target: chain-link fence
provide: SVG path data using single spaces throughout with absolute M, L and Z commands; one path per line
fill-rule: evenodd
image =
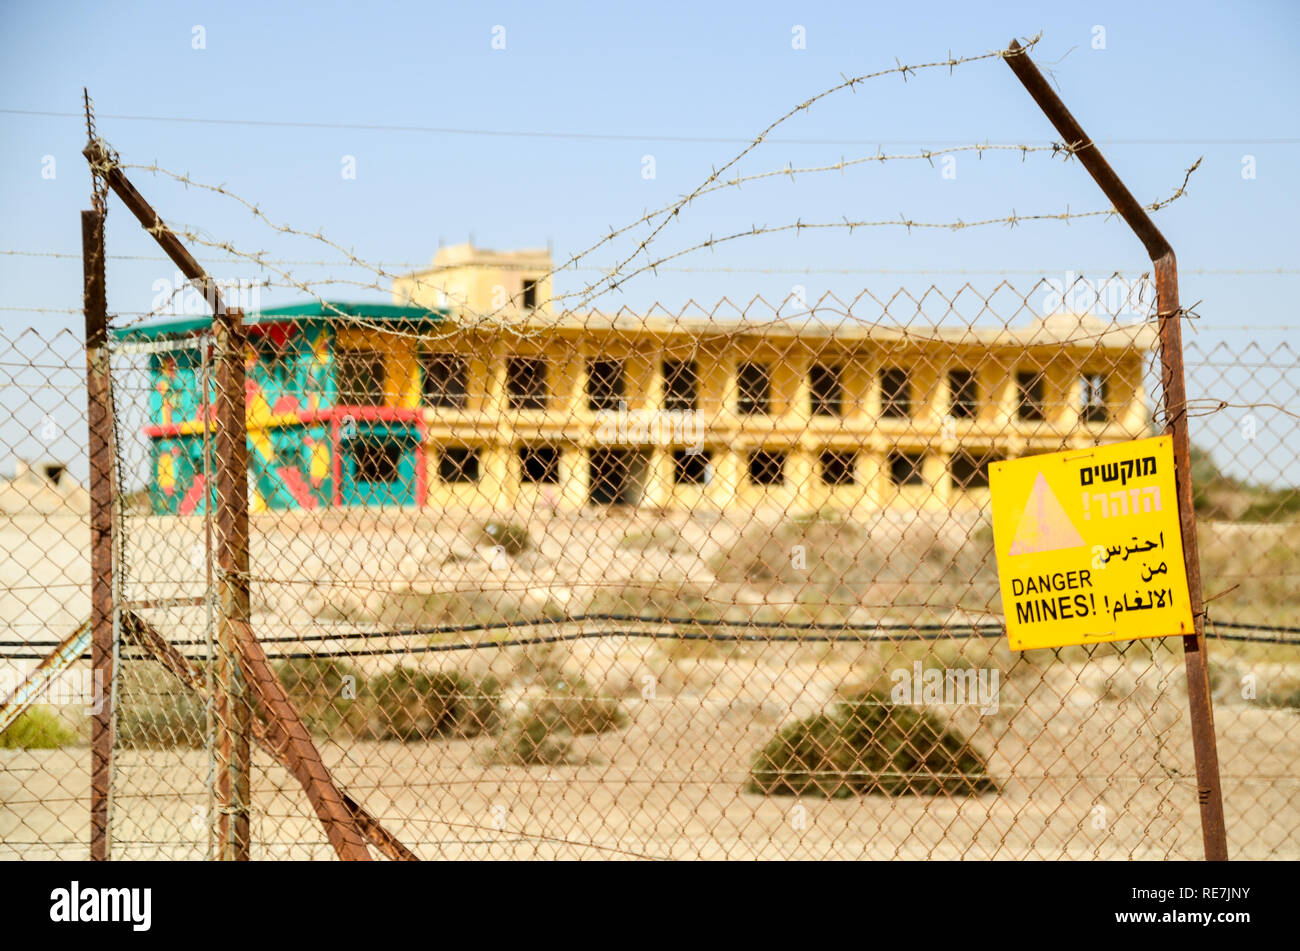
M 374 857 L 1200 857 L 1200 826 L 1180 638 L 1014 653 L 1006 648 L 989 525 L 989 461 L 1146 436 L 1164 427 L 1150 289 L 1141 281 L 1064 302 L 1054 285 L 893 293 L 692 314 L 550 316 L 543 308 L 489 328 L 441 310 L 416 317 L 391 305 L 249 314 L 242 362 L 247 375 L 250 624 L 329 774 L 308 784 L 284 727 L 250 692 L 248 793 L 240 793 L 238 737 L 230 744 L 230 670 L 222 649 L 216 435 L 217 355 L 210 322 L 129 327 L 111 343 L 119 483 L 114 682 L 97 691 L 82 660 L 70 663 L 2 734 L 0 836 L 8 857 L 84 857 L 89 834 L 87 706 L 108 692 L 115 698 L 109 834 L 114 857 L 213 858 L 244 814 L 253 858 L 334 856 L 319 817 L 335 789 Z M 1300 623 L 1293 604 L 1297 570 L 1295 352 L 1287 345 L 1193 336 L 1186 357 L 1218 743 L 1231 855 L 1294 858 L 1300 821 Z M 82 657 L 89 609 L 84 437 L 84 352 L 72 336 L 26 333 L 4 345 L 5 449 L 27 461 L 2 488 L 6 698 L 57 645 Z
M 552 267 L 548 253 L 442 248 L 429 269 L 395 273 L 327 237 L 271 219 L 256 202 L 158 166 L 127 165 L 99 136 L 85 95 L 93 210 L 82 213 L 86 340 L 28 332 L 0 345 L 12 475 L 0 486 L 0 541 L 8 555 L 0 728 L 0 837 L 5 855 L 186 858 L 363 857 L 1214 857 L 1223 855 L 1222 788 L 1230 855 L 1296 857 L 1300 624 L 1291 605 L 1297 545 L 1295 354 L 1282 337 L 1192 336 L 1196 315 L 1180 306 L 1173 252 L 1148 215 L 1183 197 L 1198 160 L 1168 198 L 1140 205 L 1026 55 L 1031 42 L 850 77 L 790 108 L 693 189 Z M 1188 579 L 1192 609 L 1204 606 L 1214 661 L 1207 678 L 1198 616 L 1196 634 L 1018 653 L 1008 650 L 993 554 L 989 468 L 995 461 L 1135 439 L 1169 430 L 1178 474 L 1183 548 L 1200 556 Z M 1148 279 L 922 287 L 817 299 L 599 313 L 595 301 L 688 255 L 764 235 L 1015 226 L 1121 216 L 1152 257 L 1157 295 Z M 809 216 L 651 247 L 692 203 L 718 191 L 893 162 L 954 162 L 958 153 L 1080 162 L 1111 206 L 936 220 Z M 874 79 L 974 69 L 1005 62 L 1062 138 L 1050 143 L 982 143 L 752 171 L 740 166 L 783 122 Z M 165 222 L 125 175 L 128 169 L 247 212 L 259 226 L 340 259 L 348 277 L 311 277 L 292 269 L 330 263 L 279 258 Z M 103 222 L 111 191 L 179 270 L 147 312 L 107 314 Z M 263 309 L 209 276 L 188 247 L 254 268 L 257 286 L 293 288 L 303 303 Z M 599 249 L 617 260 L 583 287 L 557 292 L 554 275 L 590 268 Z M 325 299 L 339 287 L 391 295 L 391 304 Z

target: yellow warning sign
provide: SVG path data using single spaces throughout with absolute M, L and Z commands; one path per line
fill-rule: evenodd
M 994 538 L 1000 587 L 1010 646 L 1015 650 L 1104 642 L 1190 633 L 1192 624 L 1177 506 L 1171 438 L 1161 437 L 991 463 L 990 472 Z

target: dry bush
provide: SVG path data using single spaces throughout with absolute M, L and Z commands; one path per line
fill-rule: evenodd
M 987 763 L 965 737 L 944 725 L 934 714 L 909 706 L 895 704 L 880 690 L 837 703 L 833 708 L 786 726 L 753 758 L 747 791 L 772 795 L 807 795 L 838 799 L 867 794 L 900 795 L 974 795 L 998 788 L 987 774 Z
M 354 739 L 364 735 L 366 728 L 366 714 L 360 698 L 364 690 L 364 678 L 355 668 L 340 659 L 331 657 L 305 657 L 280 660 L 275 666 L 275 671 L 295 707 L 310 731 L 317 735 L 338 739 Z
M 526 691 L 519 711 L 510 721 L 489 757 L 490 762 L 520 765 L 552 765 L 584 762 L 585 758 L 575 753 L 573 739 L 577 736 L 598 734 L 624 728 L 631 720 L 617 700 L 598 696 L 582 679 L 567 676 L 553 663 L 555 656 L 550 650 L 538 650 L 532 660 L 534 672 L 531 684 Z
M 407 742 L 444 737 L 465 738 L 496 729 L 499 722 L 500 687 L 492 677 L 477 681 L 456 672 L 428 673 L 405 667 L 398 667 L 368 680 L 366 692 L 370 733 L 378 739 L 394 739 Z
M 573 736 L 555 716 L 547 717 L 529 712 L 512 720 L 490 755 L 489 762 L 511 765 L 551 765 L 572 764 L 581 761 L 573 753 Z
M 204 700 L 180 682 L 168 671 L 155 662 L 137 660 L 123 664 L 119 676 L 116 743 L 121 748 L 204 748 L 207 741 L 207 712 Z
M 547 686 L 547 694 L 531 705 L 531 714 L 574 735 L 596 734 L 622 728 L 628 724 L 628 716 L 618 701 L 597 696 L 584 681 L 557 680 Z
M 1300 600 L 1295 597 L 1297 578 L 1300 574 L 1300 523 L 1242 525 L 1200 521 L 1198 525 L 1199 551 L 1207 601 L 1212 598 L 1211 619 L 1268 625 L 1300 626 Z M 1232 644 L 1216 644 L 1216 649 L 1251 657 L 1295 661 L 1300 657 L 1295 646 Z
M 0 735 L 0 749 L 55 749 L 76 743 L 79 738 L 76 732 L 67 726 L 58 715 L 45 707 L 37 705 L 27 709 L 7 728 Z

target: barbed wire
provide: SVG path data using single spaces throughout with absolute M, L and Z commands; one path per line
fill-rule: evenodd
M 1285 405 L 1270 401 L 1245 402 L 1206 397 L 1188 399 L 1186 404 L 1187 408 L 1186 412 L 1188 416 L 1201 417 L 1209 416 L 1228 409 L 1269 409 L 1300 420 L 1300 411 Z
M 263 213 L 258 205 L 234 193 L 225 186 L 195 181 L 188 173 L 174 172 L 155 163 L 149 165 L 126 163 L 119 166 L 165 176 L 188 187 L 195 187 L 233 199 L 275 231 L 322 242 L 347 256 L 346 266 L 361 268 L 374 272 L 381 279 L 414 278 L 416 289 L 437 289 L 421 280 L 422 275 L 458 269 L 458 265 L 433 266 L 425 268 L 406 264 L 420 276 L 392 273 L 387 265 L 362 260 L 352 251 L 327 238 L 322 231 L 309 232 L 273 221 Z M 975 151 L 982 157 L 985 151 L 1018 151 L 1024 157 L 1037 152 L 1072 155 L 1076 146 L 1033 147 L 1026 145 L 1004 145 L 974 144 L 947 149 L 929 150 L 903 155 L 875 155 L 846 160 L 831 164 L 796 168 L 792 166 L 752 174 L 714 183 L 698 192 L 698 197 L 728 188 L 738 188 L 744 183 L 782 176 L 794 180 L 797 176 L 837 171 L 859 164 L 900 160 L 933 162 L 933 158 L 957 152 Z M 607 276 L 619 266 L 584 267 L 575 263 L 602 244 L 673 211 L 678 203 L 671 203 L 643 215 L 621 228 L 613 230 L 595 246 L 571 258 L 566 263 L 551 269 L 542 279 L 553 276 L 563 270 L 590 270 Z M 280 263 L 291 264 L 260 255 L 255 258 L 255 263 L 264 268 Z M 355 282 L 353 286 L 384 291 L 392 290 L 376 282 Z M 181 227 L 180 231 L 197 239 L 197 229 Z M 554 295 L 546 304 L 562 301 L 571 295 Z M 320 261 L 309 263 L 325 266 L 336 265 L 341 262 Z M 207 260 L 225 263 L 230 262 L 227 257 Z M 513 269 L 522 270 L 527 265 L 515 264 Z M 223 242 L 212 246 L 226 250 Z M 339 278 L 335 283 L 349 283 Z M 582 294 L 591 289 L 590 283 Z M 237 254 L 232 249 L 227 254 Z
M 798 222 L 777 226 L 753 226 L 749 229 L 720 237 L 714 237 L 661 257 L 638 268 L 605 289 L 613 290 L 632 278 L 648 271 L 655 271 L 666 263 L 692 253 L 746 237 L 812 229 L 846 229 L 851 233 L 858 228 L 883 227 L 954 230 L 995 225 L 1014 227 L 1024 222 L 1053 220 L 1066 221 L 1118 214 L 1114 208 L 1073 213 L 1067 208 L 1065 212 L 1009 215 L 970 221 L 922 222 L 900 215 L 899 219 L 822 222 Z M 292 273 L 275 265 L 266 252 L 242 252 L 230 242 L 210 239 L 191 229 L 179 229 L 178 234 L 196 244 L 220 250 L 230 256 L 250 261 L 263 269 L 279 274 L 284 280 L 282 286 L 295 288 L 310 295 L 340 319 L 366 323 L 366 318 L 344 313 L 312 290 L 311 284 L 334 283 L 387 292 L 392 290 L 376 281 L 354 281 L 339 278 L 315 279 L 310 283 L 296 279 Z M 218 192 L 240 202 L 278 231 L 322 241 L 349 256 L 351 264 L 372 270 L 381 278 L 412 277 L 392 274 L 377 266 L 369 264 L 319 232 L 309 233 L 271 222 L 255 205 L 219 186 L 191 183 Z M 457 329 L 461 330 L 484 326 L 521 332 L 519 321 L 502 307 L 488 313 L 461 313 Z M 1191 176 L 1201 164 L 1199 159 L 1184 174 L 1183 183 L 1168 197 L 1143 206 L 1150 211 L 1157 211 L 1184 196 Z M 581 291 L 554 295 L 548 303 L 562 301 L 578 296 L 590 301 L 592 289 L 600 282 L 593 282 Z M 598 244 L 570 259 L 592 252 Z M 415 282 L 417 288 L 426 286 L 417 276 Z M 165 174 L 186 178 L 165 170 L 158 170 Z M 400 331 L 393 331 L 413 336 L 428 336 Z M 547 273 L 554 275 L 563 265 Z M 648 220 L 646 215 L 636 223 Z
M 795 180 L 798 176 L 836 171 L 871 162 L 883 164 L 889 161 L 929 161 L 932 166 L 934 157 L 975 150 L 982 160 L 984 151 L 1013 151 L 1021 153 L 1022 160 L 1032 153 L 1045 152 L 1072 155 L 1079 144 L 1037 147 L 1028 145 L 996 145 L 984 143 L 894 155 L 878 154 L 817 166 L 797 167 L 793 165 L 716 182 L 698 192 L 697 198 L 727 188 L 739 188 L 742 184 L 780 176 Z M 157 164 L 126 163 L 119 166 L 165 176 L 188 187 L 195 187 L 228 197 L 240 203 L 275 231 L 321 241 L 346 255 L 348 265 L 374 271 L 382 277 L 404 277 L 389 272 L 384 264 L 368 262 L 356 257 L 354 253 L 327 239 L 320 230 L 308 232 L 271 221 L 256 204 L 232 192 L 225 186 L 196 181 L 187 173 L 174 172 Z M 600 243 L 605 243 L 640 225 L 654 220 L 673 211 L 678 203 L 674 202 L 648 212 L 619 229 L 613 229 Z M 576 262 L 594 251 L 593 247 L 548 272 L 544 277 L 551 277 L 560 271 L 589 269 L 606 274 L 618 267 L 581 268 Z M 422 268 L 418 265 L 405 264 L 404 268 L 429 273 L 459 269 L 460 265 L 434 265 Z M 528 265 L 514 264 L 511 269 L 526 269 Z M 476 263 L 480 267 L 490 267 L 488 263 Z M 337 262 L 321 261 L 326 265 Z
M 594 251 L 641 224 L 655 224 L 650 233 L 640 240 L 633 251 L 580 290 L 552 295 L 542 306 L 559 303 L 565 308 L 561 317 L 573 312 L 567 302 L 576 298 L 580 307 L 647 271 L 653 272 L 682 257 L 743 238 L 818 229 L 886 227 L 957 230 L 999 224 L 1011 227 L 1030 221 L 1073 219 L 1115 214 L 1114 209 L 1090 212 L 1065 212 L 1022 215 L 1014 211 L 1009 215 L 972 221 L 928 222 L 907 218 L 806 222 L 802 220 L 778 226 L 751 225 L 750 229 L 704 240 L 654 259 L 625 274 L 628 265 L 647 250 L 659 234 L 691 201 L 725 188 L 739 188 L 742 183 L 780 176 L 790 177 L 845 169 L 851 165 L 894 160 L 924 160 L 933 164 L 934 157 L 959 151 L 975 151 L 982 158 L 985 151 L 1019 151 L 1023 162 L 1031 152 L 1046 151 L 1070 158 L 1080 143 L 1057 143 L 1050 147 L 993 145 L 987 142 L 899 155 L 878 154 L 819 166 L 784 168 L 724 179 L 722 175 L 766 140 L 773 129 L 830 95 L 871 79 L 899 73 L 905 81 L 909 73 L 947 65 L 951 73 L 957 65 L 1009 55 L 1007 49 L 966 57 L 958 57 L 910 66 L 900 65 L 848 79 L 795 106 L 766 127 L 748 145 L 686 195 L 618 229 L 613 229 L 596 243 L 551 269 L 533 285 L 577 264 Z M 341 285 L 392 293 L 381 281 L 413 280 L 415 291 L 438 289 L 426 281 L 429 270 L 401 276 L 357 256 L 356 252 L 325 236 L 320 228 L 313 233 L 271 220 L 255 203 L 222 186 L 199 182 L 187 174 L 173 172 L 155 163 L 150 165 L 130 164 L 120 166 L 171 177 L 187 187 L 198 187 L 234 200 L 276 232 L 320 241 L 345 257 L 348 265 L 367 269 L 378 279 L 366 282 L 333 277 L 306 282 L 274 264 L 266 252 L 243 252 L 229 242 L 205 237 L 196 227 L 171 227 L 194 244 L 213 248 L 281 276 L 279 285 L 300 290 L 319 301 L 327 314 L 364 324 L 366 317 L 344 313 L 317 293 L 312 286 Z M 522 324 L 514 311 L 518 306 L 517 295 L 488 313 L 475 313 L 461 306 L 455 330 L 487 326 L 527 336 L 538 332 L 546 325 L 533 316 Z M 1200 159 L 1185 174 L 1182 186 L 1169 198 L 1146 206 L 1152 212 L 1181 197 Z M 119 165 L 121 160 L 105 146 L 99 163 Z M 431 332 L 396 331 L 404 335 L 428 338 Z
M 909 72 L 934 69 L 947 66 L 951 75 L 956 66 L 996 58 L 1002 60 L 1013 53 L 1007 48 L 973 56 L 954 58 L 950 51 L 946 60 L 924 63 L 909 67 L 899 63 L 893 68 L 874 72 L 851 78 L 845 77 L 843 83 L 831 87 L 797 105 L 775 120 L 726 163 L 721 168 L 717 168 L 694 190 L 681 198 L 663 213 L 661 222 L 636 246 L 632 253 L 618 263 L 607 281 L 612 281 L 615 274 L 620 273 L 638 254 L 643 253 L 667 225 L 671 221 L 679 216 L 681 210 L 703 194 L 724 173 L 765 141 L 772 131 L 802 111 L 805 115 L 813 105 L 846 89 L 854 92 L 861 83 L 897 73 L 906 81 Z M 601 282 L 595 282 L 580 294 L 584 302 L 596 295 Z M 1041 39 L 1041 33 L 1026 40 L 1022 47 L 1024 51 L 1032 50 Z M 599 244 L 570 260 L 572 264 L 606 242 L 604 238 Z M 618 287 L 619 282 L 613 282 L 613 287 Z
M 1113 208 L 1100 210 L 1021 214 L 1013 211 L 1010 215 L 968 221 L 960 220 L 945 222 L 921 221 L 901 216 L 897 219 L 849 220 L 826 222 L 797 222 L 774 226 L 758 226 L 719 237 L 713 236 L 703 241 L 663 256 L 632 271 L 607 289 L 612 291 L 628 280 L 678 258 L 743 238 L 820 229 L 844 229 L 852 233 L 855 229 L 877 227 L 914 229 L 953 230 L 1000 225 L 1011 227 L 1034 221 L 1068 221 L 1118 214 Z M 221 250 L 232 256 L 249 260 L 284 279 L 283 286 L 296 288 L 311 296 L 340 319 L 365 324 L 366 318 L 345 313 L 313 291 L 311 283 L 296 279 L 291 272 L 273 265 L 263 252 L 243 252 L 230 242 L 210 239 L 194 231 L 181 230 L 178 235 L 195 244 Z M 525 328 L 512 313 L 503 316 L 504 307 L 489 313 L 463 313 L 454 329 L 460 331 L 488 326 L 525 335 L 547 328 L 535 326 L 539 321 L 533 320 Z M 1183 183 L 1169 197 L 1143 206 L 1150 211 L 1157 211 L 1184 196 L 1189 178 L 1199 166 L 1199 161 L 1185 172 Z M 330 279 L 356 287 L 384 291 L 384 286 L 375 281 L 348 281 L 344 279 Z M 552 300 L 559 301 L 589 293 L 587 289 L 569 294 L 553 295 Z M 392 329 L 395 334 L 424 338 L 429 334 Z
M 700 196 L 727 187 L 738 187 L 741 182 L 781 175 L 792 177 L 817 171 L 842 170 L 849 165 L 871 161 L 884 162 L 894 158 L 932 161 L 936 155 L 959 150 L 974 150 L 982 157 L 984 152 L 995 148 L 1019 151 L 1023 158 L 1031 151 L 1039 151 L 1039 146 L 995 146 L 990 143 L 967 145 L 948 150 L 926 150 L 906 156 L 890 156 L 883 154 L 816 167 L 796 169 L 788 165 L 783 169 L 724 180 L 720 176 L 765 141 L 773 130 L 800 112 L 807 112 L 815 103 L 845 89 L 853 90 L 864 81 L 898 73 L 905 81 L 910 73 L 947 66 L 951 72 L 959 65 L 1009 55 L 1009 50 L 996 50 L 973 56 L 955 57 L 950 53 L 946 59 L 908 66 L 899 63 L 894 67 L 850 78 L 800 103 L 772 122 L 742 150 L 692 191 L 668 206 L 646 215 L 622 229 L 614 229 L 590 248 L 575 255 L 544 276 L 549 277 L 573 265 L 600 247 L 639 224 L 662 218 L 650 234 L 640 242 L 634 252 L 598 280 L 587 285 L 582 291 L 546 302 L 577 296 L 587 301 L 603 292 L 598 289 L 605 283 L 613 290 L 627 279 L 615 280 L 616 275 L 638 254 L 642 253 L 670 220 L 678 216 L 682 208 Z M 355 252 L 325 237 L 320 230 L 311 233 L 274 223 L 262 213 L 258 205 L 235 194 L 225 187 L 198 183 L 188 176 L 170 172 L 155 165 L 151 166 L 128 166 L 147 169 L 157 174 L 167 174 L 182 182 L 219 193 L 238 201 L 275 230 L 287 234 L 295 234 L 323 242 L 342 254 L 353 264 L 363 264 Z M 1074 145 L 1058 143 L 1049 148 L 1053 154 L 1063 153 L 1068 157 L 1073 154 Z M 381 267 L 371 264 L 367 267 L 381 277 L 395 278 Z M 1026 48 L 1032 48 L 1039 38 L 1035 37 L 1026 41 Z M 958 227 L 969 226 L 963 222 L 952 223 Z M 237 253 L 227 247 L 222 247 L 229 253 Z M 119 162 L 115 155 L 108 161 Z M 415 286 L 422 287 L 418 277 Z M 839 223 L 825 227 L 841 227 Z
M 610 285 L 609 290 L 614 290 L 633 277 L 654 269 L 663 263 L 696 251 L 710 249 L 720 244 L 745 237 L 793 231 L 801 232 L 805 229 L 847 229 L 850 233 L 857 228 L 876 227 L 903 227 L 910 233 L 913 228 L 957 231 L 969 228 L 1002 225 L 1013 227 L 1025 222 L 1052 220 L 1069 221 L 1100 216 L 1111 216 L 1119 214 L 1115 209 L 1081 212 L 1070 212 L 1068 206 L 1065 212 L 1022 215 L 1012 211 L 1009 215 L 966 221 L 960 219 L 950 222 L 923 222 L 900 215 L 898 219 L 888 219 L 811 223 L 802 221 L 773 227 L 756 225 L 745 231 L 740 231 L 718 238 L 713 237 L 644 265 Z M 1143 206 L 1147 211 L 1157 211 L 1183 196 L 1188 179 L 1200 164 L 1200 159 L 1186 171 L 1183 184 L 1168 198 Z

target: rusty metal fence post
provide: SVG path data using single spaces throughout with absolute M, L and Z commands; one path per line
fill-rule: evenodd
M 220 289 L 124 174 L 113 153 L 101 141 L 92 139 L 83 152 L 93 169 L 126 206 L 187 278 L 202 292 L 213 313 L 217 392 L 216 429 L 217 534 L 220 605 L 218 624 L 218 759 L 221 859 L 246 861 L 250 856 L 251 743 L 255 702 L 274 739 L 272 754 L 280 758 L 303 787 L 337 855 L 343 860 L 368 860 L 367 836 L 387 855 L 410 857 L 382 826 L 337 788 L 300 716 L 251 629 L 250 602 L 247 433 L 245 391 L 245 338 L 241 310 L 227 308 Z
M 247 452 L 245 426 L 244 337 L 241 311 L 217 306 L 214 326 L 217 395 L 216 456 L 217 559 L 219 584 L 217 729 L 218 733 L 218 798 L 221 860 L 247 861 L 250 856 L 251 745 L 250 740 L 251 700 L 239 659 L 241 646 L 248 638 L 250 619 L 248 506 L 247 501 Z
M 1166 431 L 1172 436 L 1182 540 L 1195 634 L 1183 636 L 1188 697 L 1205 856 L 1206 860 L 1227 860 L 1226 833 L 1204 631 L 1204 613 L 1197 534 L 1190 471 L 1190 449 L 1176 258 L 1172 247 L 1122 181 L 1017 41 L 1010 41 L 1006 62 L 1065 141 L 1065 142 L 1143 244 L 1155 268 L 1159 328 L 1162 394 Z
M 83 255 L 90 512 L 91 658 L 94 707 L 91 722 L 91 756 L 90 859 L 106 862 L 110 856 L 110 807 L 113 746 L 114 575 L 114 473 L 113 416 L 107 336 L 103 207 L 81 212 Z

